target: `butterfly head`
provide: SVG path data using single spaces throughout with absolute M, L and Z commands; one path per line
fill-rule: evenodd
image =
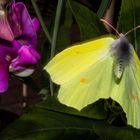
M 126 35 L 120 34 L 120 37 L 113 42 L 111 46 L 111 51 L 112 49 L 113 55 L 117 58 L 121 58 L 126 60 L 130 59 L 132 52 L 132 47 L 133 47 L 129 42 L 127 38 L 124 36 Z

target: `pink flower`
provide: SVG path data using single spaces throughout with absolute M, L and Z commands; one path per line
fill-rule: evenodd
M 37 37 L 36 33 L 39 28 L 39 22 L 36 18 L 32 19 L 31 18 L 25 6 L 22 2 L 15 3 L 15 1 L 14 0 L 11 6 L 10 13 L 8 13 L 8 18 L 4 15 L 0 16 L 0 27 L 4 30 L 0 30 L 0 91 L 1 93 L 6 91 L 8 87 L 9 71 L 15 72 L 16 71 L 23 71 L 27 69 L 33 64 L 35 64 L 40 60 L 40 56 L 38 52 L 36 50 L 37 41 Z

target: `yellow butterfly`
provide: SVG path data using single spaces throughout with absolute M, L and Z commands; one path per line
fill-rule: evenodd
M 138 57 L 133 48 L 132 43 L 131 45 L 124 34 L 120 34 L 118 39 L 112 36 L 105 36 L 101 38 L 91 41 L 75 45 L 66 49 L 58 54 L 46 65 L 44 69 L 50 74 L 51 78 L 56 84 L 60 85 L 58 96 L 58 100 L 62 103 L 68 106 L 73 107 L 79 110 L 96 101 L 101 98 L 111 98 L 120 104 L 126 114 L 128 124 L 140 129 L 140 62 Z

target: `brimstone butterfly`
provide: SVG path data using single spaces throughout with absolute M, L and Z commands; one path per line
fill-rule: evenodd
M 126 113 L 127 123 L 137 128 L 140 128 L 140 62 L 138 57 L 132 45 L 131 45 L 124 34 L 120 34 L 118 39 L 112 36 L 105 36 L 101 38 L 76 45 L 68 48 L 56 55 L 45 67 L 45 68 L 50 75 L 52 80 L 57 84 L 60 85 L 58 96 L 58 100 L 62 103 L 68 106 L 73 107 L 79 110 L 96 101 L 101 98 L 111 98 L 117 102 L 121 105 L 125 113 Z

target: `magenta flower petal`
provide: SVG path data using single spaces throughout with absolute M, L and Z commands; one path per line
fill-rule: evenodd
M 15 3 L 12 7 L 14 8 L 12 8 L 11 19 L 11 27 L 15 35 L 18 35 L 20 33 L 22 35 L 22 39 L 24 42 L 24 44 L 28 43 L 34 47 L 36 46 L 37 39 L 36 30 L 36 29 L 38 25 L 34 25 L 34 24 L 24 4 L 21 2 L 17 2 L 19 3 Z M 37 20 L 36 22 L 35 24 L 37 24 Z
M 31 65 L 32 64 L 36 64 L 40 58 L 40 56 L 38 52 L 33 48 L 29 46 L 24 45 L 24 46 L 21 47 L 18 51 L 18 56 L 14 59 L 12 60 L 11 65 L 12 66 L 14 70 L 19 70 L 24 69 Z
M 12 47 L 10 47 L 10 43 L 4 40 L 1 40 L 0 49 L 0 93 L 4 92 L 6 91 L 8 87 L 9 71 L 9 65 L 11 61 L 16 55 L 16 53 Z
M 11 6 L 11 12 L 9 14 L 9 23 L 11 26 L 12 32 L 13 30 L 14 37 L 18 37 L 22 35 L 22 31 L 20 23 L 19 16 L 20 12 L 19 14 L 20 11 L 17 10 L 17 12 L 14 8 L 16 5 L 14 1 Z
M 39 53 L 36 50 L 37 37 L 36 32 L 39 28 L 39 21 L 35 18 L 32 20 L 25 6 L 22 2 L 15 3 L 15 0 L 12 1 L 11 7 L 6 17 L 5 15 L 0 15 L 0 27 L 1 25 L 0 34 L 0 93 L 4 92 L 6 91 L 8 87 L 9 71 L 22 76 L 27 76 L 31 74 L 34 70 L 30 68 L 30 65 L 35 64 L 39 61 L 40 57 Z
M 9 82 L 8 78 L 9 80 L 8 67 L 8 63 L 5 61 L 6 62 L 2 62 L 0 59 L 0 93 L 5 92 L 7 90 L 8 86 L 8 80 Z
M 21 43 L 19 41 L 15 40 L 13 42 L 12 40 L 12 45 L 14 49 L 18 51 L 20 49 L 21 45 Z
M 9 47 L 7 47 L 11 45 L 9 44 L 8 43 L 4 41 L 4 43 L 5 45 L 0 44 L 0 93 L 4 92 L 6 91 L 8 87 L 9 71 L 9 65 L 11 61 L 16 55 L 16 54 L 13 49 L 14 48 Z
M 12 41 L 14 38 L 14 36 L 10 26 L 8 22 L 8 20 L 5 12 L 3 11 L 0 11 L 4 13 L 1 13 L 0 18 L 0 38 L 10 41 Z
M 38 19 L 37 18 L 33 18 L 32 21 L 33 24 L 36 32 L 38 31 L 40 27 L 40 23 Z

